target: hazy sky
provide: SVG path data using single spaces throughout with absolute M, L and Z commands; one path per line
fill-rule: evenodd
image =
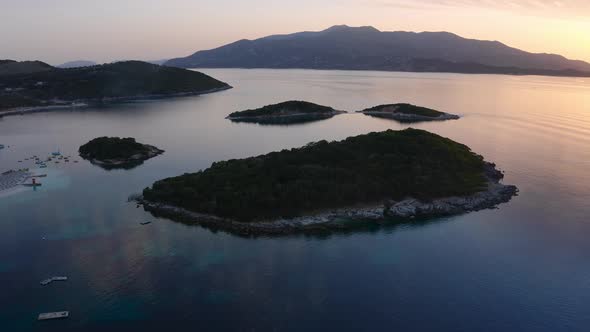
M 198 50 L 212 48 L 243 38 L 253 39 L 271 34 L 323 29 L 336 24 L 345 24 L 353 26 L 371 25 L 381 30 L 432 31 L 450 31 L 469 38 L 498 40 L 515 47 L 535 52 L 559 53 L 571 58 L 590 61 L 590 0 L 272 0 L 8 0 L 0 0 L 0 57 L 20 60 L 37 59 L 54 64 L 77 59 L 88 59 L 102 62 L 123 59 L 140 59 L 151 60 L 189 55 Z

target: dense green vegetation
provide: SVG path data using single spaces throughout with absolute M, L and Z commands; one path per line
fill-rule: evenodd
M 31 100 L 37 103 L 42 102 L 64 101 L 89 100 L 99 101 L 110 98 L 129 98 L 156 95 L 166 95 L 188 93 L 198 93 L 218 89 L 229 88 L 227 84 L 201 73 L 182 69 L 155 65 L 138 61 L 129 61 L 88 67 L 64 69 L 54 68 L 50 70 L 25 74 L 0 76 L 0 105 L 6 104 L 2 100 L 19 97 L 24 101 Z M 36 104 L 23 102 L 22 106 L 31 106 Z
M 273 116 L 287 115 L 297 113 L 313 114 L 320 113 L 333 113 L 337 111 L 333 108 L 303 101 L 288 101 L 277 104 L 265 106 L 261 108 L 242 111 L 232 113 L 228 116 L 229 118 L 240 117 L 250 117 Z
M 247 122 L 270 125 L 284 125 L 311 122 L 330 118 L 342 112 L 329 107 L 303 101 L 289 101 L 272 105 L 268 105 L 258 109 L 249 110 L 231 113 L 227 118 L 235 122 Z
M 393 104 L 381 105 L 373 107 L 361 111 L 359 111 L 363 113 L 368 112 L 382 112 L 397 113 L 417 115 L 421 116 L 430 117 L 438 117 L 446 113 L 441 112 L 428 108 L 405 103 L 400 103 L 398 104 Z
M 79 148 L 80 155 L 88 159 L 106 160 L 113 159 L 122 159 L 129 158 L 134 155 L 141 154 L 148 154 L 151 150 L 150 146 L 139 143 L 133 138 L 104 137 L 100 137 L 90 141 Z
M 320 209 L 343 207 L 359 203 L 371 203 L 385 199 L 399 199 L 408 196 L 426 199 L 456 195 L 467 195 L 484 189 L 485 182 L 483 158 L 469 150 L 467 146 L 422 130 L 408 129 L 403 131 L 388 131 L 363 135 L 336 142 L 321 141 L 298 148 L 245 159 L 217 162 L 204 171 L 158 181 L 152 187 L 144 189 L 144 198 L 148 201 L 165 203 L 185 208 L 192 211 L 226 217 L 246 222 L 257 220 L 297 216 Z

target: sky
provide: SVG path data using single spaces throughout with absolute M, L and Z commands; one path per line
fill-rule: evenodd
M 273 34 L 323 30 L 333 25 L 372 26 L 384 31 L 449 31 L 468 38 L 498 40 L 508 45 L 529 51 L 561 54 L 569 58 L 590 61 L 590 0 L 277 0 L 27 0 L 0 0 L 0 59 L 41 60 L 55 65 L 72 60 L 84 59 L 102 62 L 130 59 L 155 60 L 189 55 L 199 50 L 214 48 L 241 39 L 253 39 Z

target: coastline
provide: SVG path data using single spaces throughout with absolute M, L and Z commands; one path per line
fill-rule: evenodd
M 122 159 L 110 159 L 102 160 L 91 158 L 85 154 L 79 154 L 82 158 L 89 161 L 93 164 L 105 168 L 110 169 L 119 168 L 123 168 L 135 166 L 142 164 L 146 160 L 153 158 L 164 153 L 165 151 L 151 145 L 143 144 L 143 145 L 148 151 L 143 154 L 136 154 L 128 158 Z
M 116 97 L 111 97 L 87 99 L 81 99 L 65 104 L 58 104 L 40 106 L 22 107 L 0 110 L 0 117 L 15 115 L 22 115 L 31 113 L 46 112 L 57 110 L 86 108 L 102 104 L 117 103 L 121 103 L 134 101 L 151 100 L 155 100 L 179 97 L 183 97 L 203 95 L 228 90 L 234 88 L 229 85 L 224 87 L 201 91 L 175 93 L 169 94 L 158 94 Z M 80 103 L 85 104 L 80 106 L 73 103 Z
M 231 219 L 190 211 L 180 207 L 137 199 L 138 203 L 143 205 L 145 210 L 157 216 L 161 216 L 188 224 L 196 224 L 214 230 L 219 230 L 243 236 L 274 235 L 285 235 L 318 231 L 326 231 L 343 227 L 340 221 L 347 220 L 351 221 L 382 222 L 392 220 L 402 223 L 407 223 L 419 218 L 434 218 L 450 216 L 488 209 L 494 209 L 500 204 L 508 202 L 519 193 L 517 186 L 501 184 L 500 180 L 505 176 L 491 163 L 486 163 L 484 172 L 488 182 L 486 190 L 467 196 L 461 196 L 445 197 L 426 202 L 410 197 L 397 201 L 386 200 L 377 203 L 333 209 L 294 218 L 252 222 L 241 222 Z
M 271 115 L 249 116 L 228 116 L 225 118 L 233 122 L 257 123 L 262 124 L 276 124 L 287 123 L 304 122 L 327 119 L 331 118 L 335 116 L 349 113 L 345 111 L 335 111 L 328 113 L 295 113 L 284 115 Z
M 508 76 L 525 77 L 529 76 L 544 77 L 584 78 L 590 77 L 590 73 L 582 73 L 584 72 L 570 74 L 560 73 L 542 73 L 538 72 L 534 73 L 500 72 L 476 71 L 475 72 L 442 70 L 414 70 L 416 71 L 396 69 L 398 70 L 372 69 L 346 68 L 329 68 L 295 67 L 285 66 L 287 67 L 258 67 L 254 66 L 250 67 L 242 66 L 205 66 L 201 65 L 179 66 L 169 65 L 169 66 L 191 70 L 216 69 L 262 70 L 268 69 L 271 70 L 294 70 L 317 71 L 341 71 L 364 72 L 390 73 L 411 74 L 447 74 L 466 75 L 471 76 L 475 75 L 498 76 Z
M 453 114 L 445 113 L 436 117 L 432 117 L 420 115 L 413 114 L 399 113 L 395 113 L 380 111 L 366 111 L 361 113 L 368 116 L 380 118 L 391 119 L 396 120 L 402 122 L 412 122 L 435 121 L 459 120 L 460 116 Z

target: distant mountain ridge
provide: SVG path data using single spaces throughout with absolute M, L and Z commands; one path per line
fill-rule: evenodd
M 73 60 L 75 61 L 70 61 L 57 66 L 59 68 L 74 68 L 87 67 L 99 65 L 96 62 L 88 60 Z
M 253 40 L 241 40 L 212 50 L 200 51 L 187 57 L 168 60 L 164 65 L 188 68 L 288 68 L 401 71 L 418 71 L 473 73 L 526 74 L 569 76 L 590 76 L 590 63 L 578 60 L 571 60 L 557 54 L 531 53 L 510 47 L 497 41 L 488 41 L 463 38 L 449 32 L 382 32 L 373 27 L 351 27 L 343 25 L 316 32 L 301 32 L 284 35 L 275 35 Z

